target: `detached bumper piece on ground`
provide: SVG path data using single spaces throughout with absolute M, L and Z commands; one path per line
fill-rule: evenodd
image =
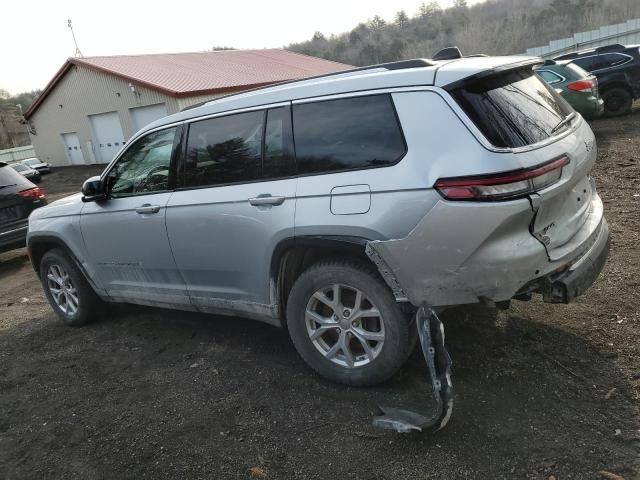
M 422 349 L 428 368 L 429 378 L 436 400 L 436 408 L 432 413 L 426 414 L 398 408 L 380 406 L 383 415 L 374 418 L 373 425 L 380 428 L 394 430 L 400 433 L 429 430 L 437 431 L 443 428 L 449 421 L 453 407 L 453 388 L 451 380 L 451 368 L 452 362 L 444 342 L 444 327 L 433 308 L 424 305 L 416 312 L 416 324 Z

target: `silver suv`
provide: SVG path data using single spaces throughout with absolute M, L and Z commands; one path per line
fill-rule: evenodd
M 594 135 L 585 121 L 531 70 L 540 60 L 526 57 L 478 57 L 443 61 L 417 60 L 392 63 L 277 85 L 218 99 L 156 121 L 137 133 L 100 175 L 85 182 L 82 192 L 32 212 L 29 223 L 28 243 L 31 259 L 53 309 L 69 325 L 85 324 L 99 314 L 102 302 L 123 302 L 246 317 L 286 327 L 299 353 L 312 368 L 329 379 L 352 385 L 372 385 L 389 379 L 404 363 L 417 339 L 413 315 L 420 306 L 435 312 L 448 306 L 481 302 L 496 304 L 540 293 L 547 302 L 569 302 L 592 285 L 608 254 L 608 229 L 601 202 L 589 174 L 597 156 Z

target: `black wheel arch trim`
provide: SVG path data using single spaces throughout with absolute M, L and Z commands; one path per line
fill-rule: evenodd
M 58 237 L 50 235 L 38 235 L 28 239 L 27 247 L 29 252 L 29 257 L 33 268 L 39 279 L 40 277 L 40 262 L 36 262 L 33 253 L 33 246 L 40 244 L 51 244 L 60 249 L 71 259 L 91 286 L 95 292 L 104 290 L 96 286 L 93 280 L 77 257 L 68 245 L 63 240 Z

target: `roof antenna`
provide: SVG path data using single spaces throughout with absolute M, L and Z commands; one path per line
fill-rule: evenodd
M 73 40 L 76 48 L 75 52 L 75 56 L 83 59 L 83 55 L 78 46 L 75 35 L 73 30 L 72 21 L 71 19 L 68 19 L 68 27 L 70 30 L 72 34 Z

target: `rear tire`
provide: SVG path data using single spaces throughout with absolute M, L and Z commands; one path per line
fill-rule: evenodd
M 40 263 L 40 277 L 44 292 L 47 299 L 56 313 L 67 325 L 74 326 L 84 325 L 94 320 L 98 313 L 101 301 L 74 262 L 62 250 L 54 249 L 44 254 Z
M 624 115 L 630 112 L 632 106 L 633 100 L 631 93 L 623 87 L 615 87 L 605 91 L 602 95 L 604 103 L 604 112 L 606 117 L 614 117 Z
M 299 354 L 311 368 L 327 379 L 350 386 L 369 386 L 379 384 L 391 378 L 402 366 L 411 352 L 409 322 L 386 285 L 371 266 L 351 260 L 329 260 L 317 263 L 303 272 L 293 285 L 287 304 L 287 323 L 291 338 Z

